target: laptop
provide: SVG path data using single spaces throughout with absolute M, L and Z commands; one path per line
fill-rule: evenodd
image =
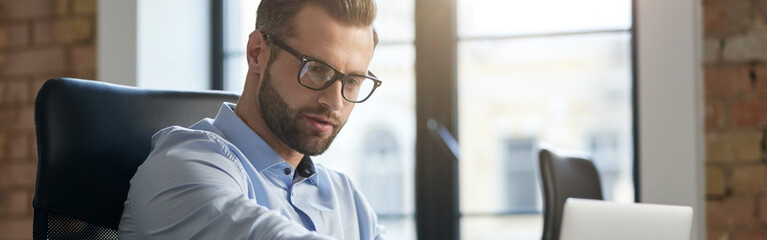
M 693 212 L 692 207 L 649 204 L 605 202 L 605 201 L 570 198 L 565 202 L 560 234 L 560 240 L 614 240 L 618 239 L 625 240 L 690 240 Z

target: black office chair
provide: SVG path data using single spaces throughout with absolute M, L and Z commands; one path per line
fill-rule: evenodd
M 188 126 L 205 117 L 214 117 L 223 102 L 235 102 L 239 99 L 237 94 L 211 91 L 205 92 L 192 92 L 148 90 L 93 81 L 64 78 L 47 80 L 39 90 L 35 103 L 35 118 L 38 152 L 38 169 L 35 195 L 33 200 L 34 214 L 33 239 L 116 239 L 118 226 L 131 179 L 137 168 L 146 158 L 150 150 L 151 137 L 156 131 L 171 125 Z
M 542 240 L 555 240 L 559 239 L 563 209 L 565 201 L 569 198 L 603 199 L 599 175 L 595 167 L 592 162 L 582 157 L 576 156 L 560 156 L 556 154 L 551 150 L 543 148 L 539 153 L 539 167 L 544 198 L 544 228 Z

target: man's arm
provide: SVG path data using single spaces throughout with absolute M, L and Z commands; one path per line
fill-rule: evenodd
M 388 239 L 384 226 L 379 224 L 377 215 L 367 199 L 364 195 L 352 182 L 345 174 L 338 174 L 344 178 L 346 183 L 352 190 L 353 198 L 361 229 L 366 229 L 370 232 L 360 232 L 362 239 L 368 239 L 381 240 Z
M 132 181 L 122 220 L 128 216 L 138 239 L 174 239 L 331 239 L 308 231 L 303 226 L 291 221 L 279 213 L 257 204 L 256 200 L 247 198 L 248 189 L 247 178 L 238 161 L 218 138 L 199 132 L 184 130 L 176 131 L 167 129 L 158 133 L 157 144 L 145 163 L 140 166 Z
M 371 222 L 366 223 L 370 226 L 371 232 L 369 235 L 371 239 L 378 240 L 383 240 L 388 239 L 386 235 L 385 228 L 384 226 L 379 224 L 378 221 L 377 215 L 372 208 L 368 203 L 364 196 L 355 187 L 355 199 L 358 212 L 362 211 L 369 216 L 369 221 Z M 364 222 L 360 224 L 365 224 Z

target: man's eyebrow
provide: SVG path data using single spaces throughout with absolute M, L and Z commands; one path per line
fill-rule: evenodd
M 349 72 L 345 72 L 338 70 L 339 71 L 348 75 L 353 75 L 368 76 L 368 74 L 369 70 L 365 70 L 364 72 L 354 71 Z M 337 69 L 339 68 L 335 65 L 330 64 L 329 62 L 321 58 L 310 56 L 306 56 L 312 59 L 316 60 L 333 67 L 333 68 Z
M 357 71 L 353 71 L 346 74 L 353 75 L 368 76 L 370 76 L 366 73 L 369 71 L 366 71 L 363 73 Z

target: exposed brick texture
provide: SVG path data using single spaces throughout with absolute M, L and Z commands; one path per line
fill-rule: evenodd
M 58 47 L 49 47 L 47 48 L 30 50 L 6 54 L 7 61 L 4 66 L 0 66 L 0 74 L 11 75 L 26 75 L 44 72 L 55 72 L 57 73 L 65 71 L 65 49 Z
M 8 38 L 7 40 L 8 46 L 26 46 L 29 42 L 29 29 L 28 25 L 24 23 L 12 25 L 8 25 Z
M 13 140 L 8 142 L 8 148 L 7 152 L 9 153 L 7 157 L 10 159 L 22 159 L 29 158 L 29 153 L 30 151 L 28 143 L 28 136 L 20 135 Z
M 4 189 L 19 188 L 27 188 L 32 189 L 34 188 L 36 171 L 36 163 L 13 163 L 5 162 L 3 167 L 0 171 L 0 188 Z
M 0 221 L 0 239 L 31 239 L 32 225 L 32 219 L 31 215 L 28 217 L 21 218 L 15 217 L 7 217 L 1 220 Z
M 3 159 L 5 155 L 6 150 L 6 134 L 0 133 L 0 159 Z M 0 191 L 0 201 L 2 201 L 2 195 Z M 0 161 L 0 164 L 4 162 L 2 161 Z
M 87 19 L 81 19 L 72 19 L 60 20 L 53 22 L 52 32 L 53 38 L 58 42 L 63 43 L 67 43 L 75 41 L 80 41 L 90 39 L 93 31 L 92 32 L 93 23 Z
M 28 132 L 29 131 L 34 131 L 34 113 L 33 106 L 25 106 L 16 112 L 16 117 L 10 126 L 16 130 Z
M 15 216 L 26 216 L 30 214 L 31 208 L 30 204 L 31 204 L 32 197 L 29 190 L 14 190 L 6 192 L 3 203 L 2 213 L 6 215 Z
M 762 145 L 763 133 L 759 131 L 744 131 L 710 132 L 706 134 L 706 155 L 709 162 L 759 162 L 762 154 Z
M 704 93 L 706 144 L 706 200 L 707 239 L 728 240 L 767 239 L 767 146 L 767 0 L 701 0 L 703 18 L 702 55 Z
M 0 18 L 7 20 L 23 20 L 48 17 L 51 16 L 52 10 L 52 0 L 4 0 L 0 2 Z
M 719 47 L 720 43 L 721 45 L 721 40 L 717 38 L 709 37 L 711 38 L 705 38 L 703 42 L 704 53 L 703 57 L 704 63 L 712 63 L 718 60 L 721 56 L 721 50 Z
M 723 128 L 726 124 L 726 120 L 723 116 L 724 114 L 725 107 L 724 103 L 720 100 L 710 100 L 705 102 L 705 126 L 707 130 L 715 130 Z
M 767 239 L 767 230 L 761 229 L 748 229 L 750 230 L 741 231 L 735 234 L 734 235 L 732 239 L 735 240 L 762 240 Z
M 707 235 L 706 238 L 708 240 L 729 240 L 729 234 L 727 230 L 709 230 Z
M 52 31 L 51 23 L 47 22 L 39 22 L 34 24 L 33 37 L 33 44 L 38 45 L 46 44 L 49 43 L 53 42 Z
M 37 91 L 45 80 L 56 77 L 94 78 L 96 70 L 96 22 L 97 0 L 0 0 L 0 239 L 31 239 L 33 214 L 32 203 L 37 167 L 37 157 L 33 113 L 33 104 Z
M 759 214 L 760 218 L 760 223 L 763 224 L 767 224 L 767 197 L 763 196 L 760 200 L 759 210 L 760 210 Z
M 0 48 L 2 48 L 6 47 L 9 43 L 9 39 L 10 35 L 9 30 L 7 26 L 0 26 Z
M 751 10 L 751 2 L 747 0 L 736 0 L 732 1 L 726 0 L 703 0 L 703 8 L 704 30 L 707 36 L 723 37 L 746 32 L 750 27 L 753 14 Z
M 705 70 L 704 83 L 707 87 L 705 88 L 707 96 L 721 96 L 748 92 L 752 90 L 752 86 L 749 75 L 750 68 L 748 64 L 737 64 L 737 65 L 714 67 L 708 68 Z
M 726 196 L 726 185 L 725 172 L 722 167 L 712 166 L 706 167 L 706 195 L 709 197 L 716 197 L 720 198 Z
M 82 71 L 94 71 L 96 64 L 96 59 L 95 46 L 81 46 L 71 48 L 68 61 L 69 61 L 72 70 L 77 72 Z
M 767 192 L 767 165 L 759 164 L 750 165 L 736 165 L 733 169 L 732 191 L 737 194 L 750 194 Z
M 709 230 L 707 235 L 706 238 L 708 240 L 729 240 L 729 234 L 727 230 L 721 230 L 717 229 L 715 230 Z
M 756 221 L 754 215 L 754 199 L 749 197 L 730 197 L 723 200 L 713 201 L 708 201 L 706 207 L 706 211 L 708 215 L 706 219 L 708 228 L 719 228 L 726 227 L 731 228 L 739 226 L 754 224 Z
M 73 3 L 73 11 L 78 14 L 91 14 L 95 13 L 96 9 L 96 0 L 74 0 Z
M 66 16 L 69 12 L 69 0 L 55 0 L 54 7 L 54 11 L 56 16 Z
M 767 24 L 762 21 L 755 21 L 750 29 L 746 33 L 733 36 L 725 40 L 725 46 L 723 49 L 723 56 L 726 61 L 735 62 L 747 62 L 757 60 L 767 60 L 767 45 L 764 44 L 767 42 Z M 740 1 L 744 3 L 749 1 Z
M 0 103 L 5 104 L 15 104 L 28 102 L 30 98 L 28 89 L 28 85 L 29 85 L 27 81 L 9 81 L 7 82 L 0 82 L 3 85 L 0 89 Z

